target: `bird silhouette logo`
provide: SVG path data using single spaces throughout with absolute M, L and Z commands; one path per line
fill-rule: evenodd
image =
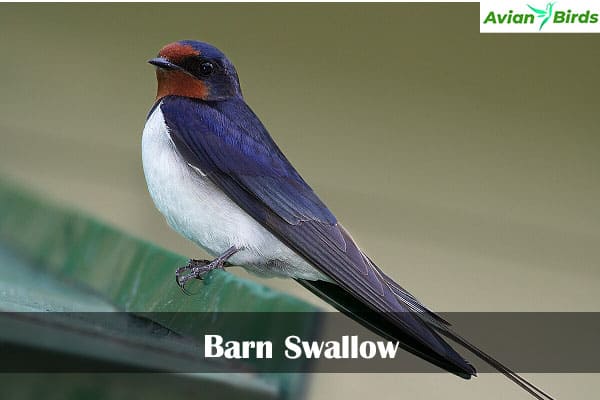
M 555 3 L 556 2 L 547 2 L 545 10 L 535 8 L 528 4 L 528 6 L 533 12 L 537 14 L 537 17 L 542 19 L 540 26 L 538 31 L 542 31 L 541 30 L 545 24 L 549 21 L 552 16 L 553 12 L 553 7 Z

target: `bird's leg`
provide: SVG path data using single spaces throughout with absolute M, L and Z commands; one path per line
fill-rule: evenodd
M 195 267 L 205 266 L 206 265 L 210 263 L 210 260 L 192 259 L 190 259 L 187 264 L 187 265 L 177 268 L 176 272 L 175 273 L 177 282 L 179 282 L 179 280 L 183 275 L 185 271 L 190 270 Z
M 202 260 L 190 259 L 187 265 L 176 270 L 176 282 L 185 292 L 185 283 L 191 279 L 202 279 L 209 272 L 215 269 L 223 269 L 227 264 L 228 259 L 240 250 L 237 246 L 232 246 L 217 258 L 211 261 L 207 260 Z M 188 270 L 191 272 L 185 274 L 183 273 Z

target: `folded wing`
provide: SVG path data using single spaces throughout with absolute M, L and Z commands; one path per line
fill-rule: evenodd
M 364 255 L 332 214 L 286 159 L 256 116 L 242 100 L 210 103 L 179 97 L 166 97 L 160 105 L 173 142 L 180 153 L 188 163 L 201 171 L 256 220 L 292 249 L 329 277 L 339 286 L 339 290 L 374 315 L 394 332 L 391 338 L 403 341 L 408 350 L 454 373 L 467 378 L 475 373 L 474 369 L 422 320 L 416 311 L 429 312 L 411 295 L 392 281 Z

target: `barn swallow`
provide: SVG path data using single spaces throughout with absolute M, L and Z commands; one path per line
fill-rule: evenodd
M 346 230 L 285 157 L 259 119 L 244 100 L 235 67 L 221 51 L 211 45 L 197 41 L 185 40 L 166 45 L 149 63 L 155 66 L 158 85 L 156 100 L 148 115 L 142 137 L 142 160 L 149 193 L 158 209 L 172 228 L 213 256 L 214 260 L 193 260 L 175 272 L 177 283 L 183 288 L 190 279 L 201 278 L 209 271 L 229 265 L 238 265 L 260 276 L 292 278 L 343 312 L 383 337 L 396 341 L 406 350 L 450 372 L 466 379 L 476 374 L 475 368 L 451 347 L 442 336 L 460 344 L 501 372 L 537 399 L 552 399 L 548 395 L 452 331 L 449 323 L 427 308 L 412 295 L 386 275 L 359 247 Z

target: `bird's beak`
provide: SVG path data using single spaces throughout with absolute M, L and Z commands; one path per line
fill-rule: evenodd
M 182 68 L 175 64 L 174 64 L 166 58 L 164 57 L 158 57 L 148 60 L 149 61 L 147 62 L 157 67 L 162 69 L 171 70 L 178 69 L 178 70 L 182 69 Z

